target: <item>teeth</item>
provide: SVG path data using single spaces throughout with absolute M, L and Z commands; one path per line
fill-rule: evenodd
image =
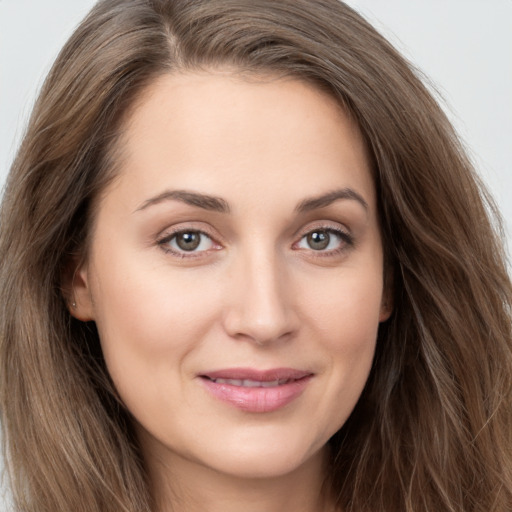
M 277 380 L 273 381 L 261 382 L 261 386 L 264 387 L 275 387 L 279 385 L 279 380 Z
M 278 379 L 271 381 L 258 381 L 247 379 L 242 380 L 238 379 L 228 379 L 219 378 L 215 379 L 210 379 L 214 382 L 220 384 L 226 384 L 234 386 L 245 387 L 265 387 L 263 388 L 276 387 L 285 384 L 290 381 L 287 379 Z
M 241 386 L 243 381 L 242 380 L 234 379 L 224 379 L 220 378 L 218 379 L 212 379 L 214 382 L 222 384 L 227 384 L 237 386 Z
M 257 381 L 249 380 L 250 379 L 246 379 L 242 381 L 241 385 L 244 387 L 260 387 L 260 384 L 264 384 Z

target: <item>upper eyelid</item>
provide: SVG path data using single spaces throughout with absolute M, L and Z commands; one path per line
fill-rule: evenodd
M 171 242 L 178 235 L 183 232 L 187 232 L 187 230 L 183 230 L 172 233 L 169 233 L 168 235 L 161 238 L 157 240 L 157 244 L 162 246 Z M 188 230 L 193 231 L 199 233 L 203 236 L 206 236 L 211 242 L 216 247 L 220 246 L 224 246 L 218 242 L 211 236 L 207 233 L 197 230 Z M 207 252 L 209 250 L 195 251 L 190 251 L 189 250 L 190 254 L 195 253 Z M 175 252 L 180 252 L 187 253 L 188 251 L 172 249 Z
M 304 234 L 299 237 L 299 240 L 302 239 L 309 234 L 314 232 L 323 231 L 332 233 L 343 234 L 347 236 L 351 236 L 351 235 L 347 230 L 340 228 L 329 227 L 325 226 L 327 227 L 319 227 L 308 230 L 304 232 Z
M 188 229 L 184 228 L 182 229 L 172 230 L 167 232 L 165 231 L 158 236 L 157 240 L 161 241 L 162 240 L 172 239 L 173 238 L 177 235 L 181 233 L 194 232 L 196 232 L 206 236 L 212 239 L 213 241 L 214 237 L 211 234 L 203 230 L 196 228 L 190 228 Z
M 212 229 L 208 227 L 204 228 L 204 223 L 200 222 L 191 222 L 193 223 L 186 222 L 181 223 L 176 224 L 178 225 L 168 227 L 160 231 L 156 236 L 157 241 L 172 237 L 180 233 L 191 231 L 197 232 L 207 236 L 216 242 L 219 243 L 220 236 L 216 233 L 214 233 Z M 201 223 L 201 226 L 196 225 Z
M 350 240 L 352 242 L 354 237 L 349 231 L 341 228 L 337 228 L 325 226 L 323 227 L 316 227 L 308 230 L 303 233 L 294 244 L 298 243 L 311 233 L 317 231 L 324 231 L 334 233 L 341 237 L 346 241 Z
M 309 223 L 302 227 L 297 230 L 294 235 L 296 237 L 302 237 L 315 230 L 329 230 L 341 232 L 345 233 L 348 235 L 352 235 L 352 230 L 343 223 L 336 221 L 319 220 Z

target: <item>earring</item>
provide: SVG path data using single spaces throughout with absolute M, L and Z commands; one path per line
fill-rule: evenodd
M 72 303 L 72 306 L 75 310 L 76 308 L 76 303 L 74 300 Z

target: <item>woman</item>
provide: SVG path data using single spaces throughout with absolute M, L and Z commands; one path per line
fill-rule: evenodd
M 99 2 L 65 46 L 45 83 L 11 172 L 2 208 L 1 273 L 1 393 L 7 463 L 18 510 L 41 511 L 298 510 L 311 511 L 506 511 L 512 503 L 511 403 L 511 289 L 501 245 L 488 217 L 492 207 L 442 112 L 402 58 L 357 13 L 337 1 L 177 1 L 109 0 Z

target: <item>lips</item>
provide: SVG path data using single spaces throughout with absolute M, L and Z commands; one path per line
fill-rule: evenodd
M 247 368 L 232 368 L 209 372 L 199 375 L 202 383 L 208 392 L 216 398 L 243 411 L 258 413 L 273 412 L 286 406 L 298 398 L 307 387 L 313 376 L 312 372 L 288 368 L 279 368 L 263 371 Z
M 221 384 L 227 384 L 235 386 L 250 387 L 274 387 L 285 384 L 290 382 L 290 379 L 281 379 L 269 381 L 262 381 L 247 379 L 242 380 L 238 379 L 229 379 L 220 378 L 216 379 L 211 379 L 214 383 Z

